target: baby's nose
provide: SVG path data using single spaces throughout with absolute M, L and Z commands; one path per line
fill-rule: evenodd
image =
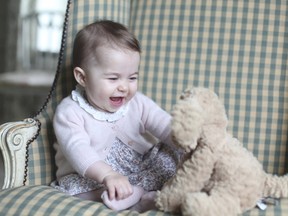
M 128 90 L 128 86 L 126 82 L 124 81 L 120 83 L 118 87 L 118 91 L 124 92 Z

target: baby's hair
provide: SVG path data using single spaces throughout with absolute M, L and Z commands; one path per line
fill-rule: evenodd
M 96 48 L 102 46 L 106 46 L 117 49 L 122 48 L 138 52 L 140 53 L 141 51 L 140 45 L 138 41 L 134 35 L 123 25 L 119 23 L 109 20 L 100 20 L 86 26 L 81 30 L 77 34 L 74 41 L 73 54 L 73 67 L 80 67 L 84 69 L 87 61 L 95 56 Z

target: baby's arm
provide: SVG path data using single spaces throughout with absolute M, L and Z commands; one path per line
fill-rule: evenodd
M 109 199 L 112 200 L 115 198 L 118 200 L 124 199 L 128 197 L 133 193 L 133 189 L 127 177 L 120 174 L 112 170 L 112 168 L 104 162 L 102 161 L 97 161 L 88 168 L 85 174 L 88 177 L 95 180 L 100 183 L 103 183 L 107 188 L 109 196 Z
M 171 115 L 167 112 L 164 110 L 151 99 L 146 96 L 142 95 L 139 95 L 139 102 L 137 103 L 141 104 L 138 109 L 141 113 L 141 119 L 144 126 L 145 130 L 144 132 L 149 131 L 151 134 L 164 143 L 173 144 L 171 139 L 170 137 L 171 129 L 170 125 L 171 121 Z

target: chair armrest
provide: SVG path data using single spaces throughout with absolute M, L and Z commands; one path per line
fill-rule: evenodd
M 0 172 L 2 172 L 0 176 L 0 187 L 3 183 L 2 189 L 17 187 L 23 185 L 25 169 L 26 165 L 26 153 L 28 145 L 34 140 L 38 133 L 40 127 L 38 121 L 29 118 L 22 121 L 5 123 L 0 126 L 0 168 L 1 166 Z

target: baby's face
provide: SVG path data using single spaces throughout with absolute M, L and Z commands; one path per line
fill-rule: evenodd
M 86 83 L 84 87 L 86 92 L 87 98 L 90 104 L 97 109 L 107 112 L 113 112 L 117 111 L 120 107 L 126 104 L 135 94 L 137 90 L 138 80 L 138 72 L 140 60 L 140 53 L 126 49 L 124 50 L 108 48 L 104 46 L 97 48 L 96 60 L 90 63 L 88 72 L 86 72 Z

